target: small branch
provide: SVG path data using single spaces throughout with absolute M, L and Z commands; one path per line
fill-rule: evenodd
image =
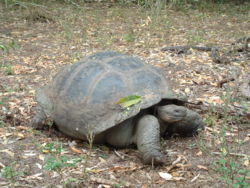
M 227 153 L 230 155 L 234 156 L 243 157 L 247 158 L 249 156 L 245 154 L 235 153 Z M 222 153 L 218 152 L 211 152 L 214 154 L 219 155 Z
M 217 87 L 222 88 L 222 86 L 226 83 L 233 81 L 235 81 L 235 78 L 231 77 L 229 78 L 227 78 L 222 80 L 217 83 Z
M 201 51 L 212 51 L 212 47 L 200 46 L 191 46 L 185 45 L 187 46 L 175 46 L 165 47 L 160 50 L 162 51 L 166 51 L 177 52 L 178 54 L 183 53 L 184 53 L 190 49 L 192 48 L 193 49 Z

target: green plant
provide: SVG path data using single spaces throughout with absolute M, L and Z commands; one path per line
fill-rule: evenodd
M 6 97 L 0 97 L 0 105 L 4 105 L 8 100 L 10 98 Z
M 32 0 L 32 2 L 31 2 L 27 0 L 4 0 L 4 4 L 5 8 L 15 8 L 19 7 L 17 8 L 28 9 L 34 7 L 45 7 L 39 3 L 41 3 L 41 1 L 37 0 Z
M 250 186 L 249 182 L 248 184 L 246 179 L 250 177 L 250 173 L 249 169 L 243 167 L 241 164 L 244 161 L 238 156 L 234 156 L 229 153 L 228 152 L 226 148 L 224 147 L 220 153 L 220 155 L 219 159 L 214 162 L 214 164 L 215 170 L 221 174 L 220 178 L 226 183 L 234 188 L 246 188 Z M 248 160 L 250 159 L 249 157 Z
M 62 153 L 63 149 L 62 144 L 58 142 L 50 142 L 52 143 L 47 143 L 47 144 L 43 146 L 42 151 L 46 153 L 55 153 L 59 154 Z
M 66 185 L 72 183 L 77 183 L 79 180 L 75 178 L 69 177 L 71 178 L 69 178 L 63 183 Z
M 0 49 L 3 51 L 8 53 L 9 51 L 9 50 L 8 46 L 1 44 L 0 45 Z
M 241 118 L 236 115 L 232 116 L 230 113 L 230 105 L 238 100 L 234 97 L 233 92 L 228 91 L 220 97 L 224 102 L 223 111 L 223 115 L 222 119 L 217 118 L 217 123 L 220 122 L 221 126 L 219 132 L 213 132 L 214 140 L 216 146 L 219 150 L 219 152 L 214 152 L 219 155 L 219 158 L 215 160 L 213 164 L 215 169 L 220 175 L 220 177 L 228 186 L 236 188 L 246 188 L 250 186 L 246 179 L 250 177 L 250 173 L 249 169 L 245 166 L 243 164 L 245 160 L 249 160 L 250 156 L 240 154 L 241 149 L 244 142 L 240 140 L 239 129 L 236 134 L 234 129 L 233 131 L 233 125 L 239 125 L 241 122 Z M 214 120 L 209 123 L 215 123 Z
M 131 42 L 135 41 L 135 35 L 132 33 L 126 33 L 126 35 L 125 33 L 123 37 L 126 42 Z
M 56 170 L 62 168 L 66 166 L 66 161 L 68 160 L 66 156 L 65 158 L 64 156 L 57 158 L 59 157 L 52 156 L 48 156 L 45 158 L 45 162 L 44 169 L 49 170 Z
M 15 49 L 19 48 L 19 46 L 15 40 L 11 40 L 8 44 L 0 44 L 0 49 L 4 52 L 9 53 L 10 49 Z
M 14 75 L 14 73 L 13 69 L 11 65 L 7 65 L 5 68 L 5 71 L 6 75 Z
M 23 174 L 23 173 L 15 171 L 14 168 L 14 164 L 15 166 L 16 162 L 12 162 L 9 166 L 5 166 L 1 171 L 0 173 L 0 177 L 6 178 L 7 179 L 11 179 L 17 176 L 19 176 Z
M 68 24 L 64 24 L 63 27 L 64 30 L 63 35 L 64 33 L 64 38 L 68 41 L 72 39 L 73 35 L 73 31 L 72 27 L 73 29 L 72 25 Z
M 95 134 L 94 134 L 92 129 L 91 128 L 90 126 L 88 129 L 89 130 L 87 135 L 87 139 L 89 144 L 89 148 L 92 149 L 93 147 L 93 145 Z
M 58 170 L 65 167 L 72 167 L 74 166 L 79 162 L 83 160 L 80 158 L 76 158 L 70 159 L 66 156 L 56 156 L 50 155 L 45 158 L 45 162 L 44 169 L 49 170 Z
M 197 44 L 205 41 L 205 37 L 206 33 L 203 31 L 191 31 L 189 32 L 188 33 L 188 37 L 187 35 L 188 39 L 188 44 L 193 45 L 193 44 Z

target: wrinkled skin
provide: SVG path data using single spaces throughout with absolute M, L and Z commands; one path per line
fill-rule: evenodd
M 160 136 L 164 136 L 169 135 L 178 134 L 182 136 L 192 136 L 197 134 L 199 130 L 202 130 L 204 126 L 201 118 L 199 114 L 182 106 L 172 105 L 168 105 L 157 107 L 156 105 L 156 114 L 152 114 L 145 111 L 140 113 L 134 117 L 130 118 L 119 124 L 95 136 L 94 141 L 96 143 L 108 144 L 118 148 L 126 147 L 132 144 L 135 144 L 140 152 L 141 152 L 142 158 L 144 164 L 156 164 L 154 165 L 162 164 L 166 162 L 165 158 L 161 152 L 160 140 Z M 36 115 L 33 120 L 33 126 L 40 129 L 45 119 L 45 114 L 42 109 L 38 107 Z

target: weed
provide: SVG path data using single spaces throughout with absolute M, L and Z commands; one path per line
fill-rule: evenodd
M 59 157 L 52 156 L 48 156 L 45 158 L 45 162 L 44 169 L 49 170 L 55 170 L 60 169 L 66 166 L 66 162 L 68 159 L 68 158 L 64 156 L 57 158 Z
M 220 179 L 222 179 L 228 186 L 238 188 L 245 188 L 249 186 L 247 179 L 250 175 L 249 169 L 243 166 L 245 160 L 249 160 L 250 158 L 249 156 L 243 158 L 239 153 L 244 142 L 240 141 L 239 132 L 235 133 L 232 125 L 240 124 L 241 120 L 240 116 L 234 116 L 230 115 L 230 105 L 234 102 L 238 100 L 233 97 L 233 92 L 228 91 L 221 97 L 224 102 L 223 112 L 223 116 L 220 120 L 218 116 L 210 116 L 206 118 L 206 122 L 209 126 L 213 127 L 219 122 L 221 126 L 218 132 L 215 131 L 213 134 L 214 144 L 214 148 L 218 148 L 219 152 L 214 153 L 219 154 L 219 158 L 218 158 L 213 162 L 214 170 L 220 174 Z
M 15 49 L 19 48 L 19 46 L 15 40 L 11 40 L 8 44 L 0 44 L 0 48 L 3 52 L 8 53 L 9 53 L 10 49 L 16 50 Z
M 0 128 L 4 127 L 5 125 L 3 119 L 3 118 L 0 114 Z
M 45 158 L 45 162 L 44 169 L 49 170 L 58 170 L 65 167 L 73 167 L 79 162 L 83 160 L 81 158 L 77 158 L 69 159 L 68 157 L 64 156 L 54 156 L 50 155 Z
M 68 41 L 72 39 L 73 35 L 72 25 L 68 24 L 64 24 L 63 27 L 64 30 L 63 35 L 64 33 L 64 38 Z
M 62 153 L 63 150 L 62 145 L 61 143 L 55 142 L 50 142 L 52 143 L 47 143 L 42 149 L 43 152 L 48 153 L 55 153 L 59 154 Z
M 67 179 L 64 183 L 65 185 L 73 183 L 77 183 L 79 180 L 75 178 L 71 178 L 71 177 Z
M 8 46 L 4 45 L 5 44 L 0 44 L 0 49 L 3 51 L 8 53 L 9 51 L 9 50 Z
M 90 130 L 87 136 L 87 139 L 89 144 L 89 148 L 92 149 L 93 147 L 93 145 L 95 134 L 93 133 L 94 132 L 89 129 Z
M 17 162 L 12 162 L 9 166 L 5 166 L 1 171 L 0 173 L 0 177 L 2 177 L 8 179 L 13 179 L 15 177 L 19 176 L 23 174 L 22 172 L 18 172 L 14 170 L 14 166 L 16 163 Z
M 0 97 L 0 105 L 2 105 L 6 104 L 9 99 L 8 97 Z
M 8 75 L 14 75 L 14 73 L 13 69 L 11 65 L 7 65 L 5 68 L 5 74 Z
M 124 37 L 123 37 L 126 42 L 131 42 L 135 41 L 135 35 L 132 33 L 128 33 L 124 34 Z
M 216 125 L 216 123 L 218 120 L 218 116 L 216 114 L 212 113 L 209 113 L 205 115 L 205 117 L 204 124 L 205 122 L 206 126 L 211 127 L 215 125 Z
M 18 43 L 14 40 L 11 40 L 11 42 L 9 42 L 8 46 L 13 49 L 18 49 L 19 47 Z
M 196 31 L 194 32 L 189 32 L 187 38 L 188 36 L 188 44 L 192 45 L 195 44 L 201 43 L 205 41 L 205 32 L 203 31 Z

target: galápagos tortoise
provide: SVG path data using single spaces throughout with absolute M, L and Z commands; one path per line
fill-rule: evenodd
M 51 83 L 42 88 L 38 89 L 36 99 L 38 103 L 36 113 L 32 123 L 35 128 L 43 127 L 44 121 L 47 117 L 52 118 L 59 130 L 69 136 L 80 139 L 87 140 L 92 136 L 95 143 L 106 143 L 116 147 L 125 147 L 135 143 L 142 155 L 142 159 L 145 164 L 160 164 L 164 163 L 164 157 L 160 150 L 160 135 L 177 133 L 186 136 L 191 136 L 197 133 L 198 130 L 203 128 L 203 123 L 201 118 L 197 113 L 182 106 L 186 102 L 179 99 L 173 94 L 163 73 L 157 68 L 144 62 L 138 58 L 121 54 L 116 52 L 109 51 L 107 52 L 100 52 L 90 56 L 81 61 L 65 67 L 55 77 Z M 127 109 L 122 108 L 118 101 L 126 96 L 139 96 L 141 101 L 132 105 Z

